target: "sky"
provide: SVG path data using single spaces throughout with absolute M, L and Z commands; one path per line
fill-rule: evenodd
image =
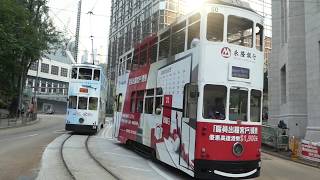
M 91 60 L 90 56 L 91 52 L 91 40 L 90 36 L 93 35 L 93 47 L 98 50 L 98 56 L 94 57 L 102 63 L 106 63 L 106 59 L 108 43 L 108 39 L 110 18 L 111 6 L 111 0 L 82 0 L 82 10 L 80 28 L 79 56 L 80 61 L 85 49 L 89 51 L 89 61 Z M 48 7 L 49 5 L 49 14 L 53 20 L 58 30 L 64 32 L 67 37 L 75 38 L 76 30 L 77 16 L 78 4 L 79 0 L 49 0 Z M 92 11 L 94 15 L 89 16 L 88 11 Z

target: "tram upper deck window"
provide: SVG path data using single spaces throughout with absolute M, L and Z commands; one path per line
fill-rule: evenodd
M 86 80 L 92 80 L 92 69 L 84 68 L 79 68 L 79 79 Z
M 205 85 L 204 89 L 203 106 L 203 117 L 207 119 L 213 119 L 224 120 L 225 118 L 225 110 L 227 95 L 227 89 L 225 86 L 217 85 Z
M 236 16 L 230 15 L 228 18 L 228 26 L 227 35 L 228 43 L 239 45 L 252 48 L 253 44 L 253 21 L 252 21 L 248 19 Z
M 196 14 L 192 16 L 188 19 L 189 23 L 188 21 L 188 47 L 187 47 L 188 49 L 192 48 L 191 45 L 193 40 L 198 39 L 200 39 L 200 19 L 201 17 L 199 13 Z
M 93 80 L 99 81 L 100 79 L 100 70 L 94 70 L 94 75 Z
M 207 19 L 207 39 L 210 41 L 218 42 L 222 42 L 223 40 L 224 22 L 224 18 L 223 14 L 215 13 L 209 13 Z
M 243 121 L 247 121 L 247 113 L 248 107 L 247 109 L 248 99 L 248 91 L 247 89 L 235 88 L 231 88 L 230 91 L 230 97 L 229 104 L 230 102 L 229 109 L 229 119 L 232 121 L 240 120 Z
M 260 122 L 261 112 L 261 91 L 257 90 L 251 90 L 250 103 L 250 118 L 251 122 Z
M 263 44 L 264 40 L 263 42 L 264 29 L 262 25 L 261 24 L 257 24 L 256 27 L 256 49 L 262 51 L 263 51 Z
M 186 25 L 186 21 L 184 21 L 172 27 L 172 39 L 171 44 L 172 42 L 171 51 L 172 55 L 180 53 L 184 51 L 185 43 Z
M 71 72 L 72 79 L 77 79 L 78 69 L 76 68 L 72 68 L 72 74 Z

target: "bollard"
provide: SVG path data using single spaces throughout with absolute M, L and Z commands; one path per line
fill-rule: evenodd
M 291 144 L 290 142 L 291 147 L 291 151 L 292 151 L 291 155 L 291 159 L 296 160 L 298 157 L 299 141 L 297 137 L 296 139 L 294 136 L 291 138 Z

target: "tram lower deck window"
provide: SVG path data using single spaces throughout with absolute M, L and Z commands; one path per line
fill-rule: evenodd
M 94 97 L 90 97 L 89 100 L 89 110 L 97 110 L 98 104 L 98 98 Z
M 77 109 L 77 96 L 69 96 L 69 106 L 68 104 L 69 109 Z
M 240 120 L 243 121 L 247 121 L 248 117 L 247 116 L 248 106 L 247 108 L 248 100 L 248 90 L 246 89 L 236 88 L 232 88 L 230 89 L 229 112 L 229 120 L 234 121 Z
M 225 118 L 225 110 L 227 95 L 227 89 L 225 86 L 217 85 L 205 85 L 204 89 L 203 106 L 203 117 L 207 119 L 215 119 L 224 120 Z
M 250 121 L 253 122 L 260 122 L 261 112 L 261 93 L 262 95 L 261 91 L 257 90 L 251 90 L 250 105 Z
M 87 104 L 88 98 L 86 97 L 79 97 L 78 108 L 78 109 L 85 110 L 87 109 Z

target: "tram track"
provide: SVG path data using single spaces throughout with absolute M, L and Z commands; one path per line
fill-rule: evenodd
M 88 144 L 88 143 L 90 136 L 88 136 L 86 140 L 85 145 L 87 151 L 89 155 L 96 163 L 97 164 L 106 171 L 112 176 L 116 179 L 119 180 L 121 180 L 121 178 L 116 175 L 110 170 L 104 166 L 101 162 L 96 159 L 89 149 Z
M 89 142 L 90 136 L 75 135 L 71 134 L 66 138 L 64 139 L 61 145 L 60 150 L 60 155 L 64 166 L 70 176 L 70 178 L 74 180 L 81 179 L 86 179 L 90 178 L 95 179 L 112 179 L 121 180 L 121 178 L 119 177 L 106 167 L 93 155 L 88 146 Z M 84 164 L 85 162 L 85 166 L 83 166 Z
M 60 154 L 63 164 L 71 178 L 74 180 L 76 179 L 74 175 L 73 175 L 66 162 L 63 154 L 63 149 L 65 142 L 73 135 L 69 135 L 66 139 L 64 139 L 60 147 Z

